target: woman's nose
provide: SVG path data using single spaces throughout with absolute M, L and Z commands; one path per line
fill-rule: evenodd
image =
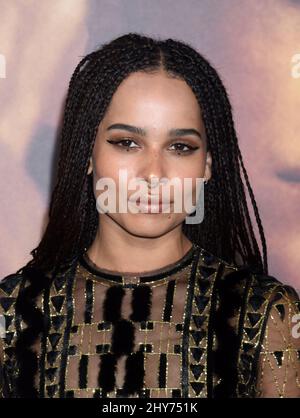
M 140 176 L 148 183 L 148 188 L 153 188 L 158 186 L 162 179 L 166 177 L 166 166 L 161 155 L 157 151 L 147 158 L 147 159 L 144 163 L 143 168 L 140 172 Z

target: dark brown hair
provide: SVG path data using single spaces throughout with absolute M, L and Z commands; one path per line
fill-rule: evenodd
M 171 39 L 163 40 L 151 38 L 134 33 L 130 33 L 119 37 L 84 57 L 75 69 L 70 82 L 65 108 L 61 137 L 60 154 L 56 185 L 51 198 L 48 226 L 38 246 L 31 253 L 33 258 L 30 263 L 46 271 L 65 266 L 93 242 L 98 224 L 98 215 L 92 184 L 92 175 L 86 175 L 98 128 L 111 99 L 119 84 L 132 73 L 137 71 L 154 72 L 162 68 L 171 76 L 185 80 L 194 93 L 200 106 L 207 135 L 208 148 L 212 155 L 212 177 L 205 187 L 205 216 L 202 223 L 193 225 L 182 224 L 183 231 L 189 239 L 224 260 L 238 264 L 250 265 L 259 272 L 268 273 L 266 243 L 263 228 L 255 199 L 242 158 L 233 121 L 231 107 L 226 90 L 217 72 L 203 56 L 190 46 L 183 42 Z M 254 233 L 246 199 L 246 191 L 248 192 L 257 224 L 262 246 L 263 258 Z

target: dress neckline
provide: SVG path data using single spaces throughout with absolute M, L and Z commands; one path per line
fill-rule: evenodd
M 131 283 L 144 283 L 161 280 L 174 274 L 177 273 L 189 265 L 199 246 L 193 242 L 192 245 L 185 255 L 178 260 L 160 268 L 143 272 L 120 272 L 101 268 L 92 261 L 88 256 L 86 250 L 79 256 L 79 262 L 88 272 L 94 276 L 114 282 L 126 284 Z

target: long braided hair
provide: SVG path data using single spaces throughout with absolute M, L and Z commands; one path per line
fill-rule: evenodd
M 189 239 L 222 259 L 232 262 L 252 265 L 259 271 L 267 273 L 267 251 L 265 237 L 256 202 L 243 161 L 239 147 L 228 96 L 219 75 L 206 59 L 190 46 L 183 42 L 171 39 L 159 40 L 133 33 L 129 33 L 119 37 L 104 45 L 99 49 L 85 56 L 77 66 L 70 81 L 61 134 L 61 145 L 56 187 L 53 192 L 50 206 L 48 226 L 37 248 L 32 251 L 33 263 L 43 269 L 52 269 L 54 265 L 64 265 L 92 243 L 98 226 L 98 217 L 92 187 L 92 176 L 87 176 L 87 170 L 99 124 L 111 99 L 119 84 L 130 74 L 137 71 L 153 72 L 162 68 L 169 74 L 182 79 L 191 87 L 200 106 L 207 135 L 208 149 L 212 154 L 212 177 L 206 186 L 205 197 L 205 216 L 202 223 L 194 225 L 183 224 L 183 231 Z M 262 256 L 254 232 L 246 200 L 246 188 L 253 207 L 262 246 Z
M 30 347 L 41 331 L 41 326 L 37 326 L 30 308 L 30 300 L 34 300 L 46 285 L 36 283 L 36 270 L 43 272 L 57 272 L 69 266 L 93 241 L 98 227 L 98 215 L 93 189 L 92 175 L 87 175 L 88 168 L 98 128 L 113 95 L 121 82 L 133 72 L 142 71 L 151 73 L 162 69 L 172 76 L 185 80 L 194 93 L 201 109 L 207 136 L 208 149 L 212 155 L 212 176 L 205 189 L 205 215 L 202 223 L 193 225 L 183 223 L 182 227 L 184 234 L 192 241 L 225 261 L 252 266 L 258 273 L 268 274 L 266 241 L 257 206 L 240 151 L 233 121 L 231 105 L 225 88 L 217 72 L 204 57 L 186 43 L 172 39 L 161 40 L 134 33 L 128 33 L 102 45 L 101 48 L 85 56 L 78 64 L 71 78 L 68 91 L 61 134 L 60 153 L 56 184 L 51 197 L 48 226 L 38 246 L 31 252 L 32 260 L 21 270 L 31 276 L 30 286 L 20 296 L 17 306 L 28 326 L 25 345 L 21 333 L 17 353 L 20 365 L 24 372 L 20 374 L 19 389 L 29 396 L 34 396 L 33 392 L 26 389 L 32 382 L 32 376 L 26 377 L 25 366 L 30 358 Z M 253 228 L 246 200 L 246 191 L 248 192 L 255 216 L 262 246 L 261 254 Z M 32 359 L 32 369 L 37 369 L 36 360 Z

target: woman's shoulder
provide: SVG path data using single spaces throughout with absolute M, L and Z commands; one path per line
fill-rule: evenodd
M 24 297 L 37 295 L 49 286 L 54 281 L 60 282 L 66 279 L 66 276 L 77 264 L 74 259 L 73 262 L 68 264 L 67 266 L 57 270 L 57 274 L 54 274 L 52 270 L 46 272 L 40 268 L 30 263 L 23 266 L 15 272 L 4 277 L 0 282 L 0 311 L 7 311 L 14 303 L 20 293 L 25 294 Z
M 245 333 L 244 342 L 248 339 L 250 341 L 264 335 L 267 326 L 269 330 L 269 334 L 277 335 L 279 328 L 281 333 L 291 333 L 295 322 L 299 322 L 300 318 L 300 299 L 295 287 L 282 281 L 278 278 L 270 274 L 260 273 L 256 270 L 248 266 L 238 266 L 227 263 L 225 263 L 219 287 L 219 294 L 221 299 L 228 310 L 236 313 L 241 325 L 245 328 Z
M 4 277 L 0 282 L 0 337 L 2 338 L 6 337 L 7 339 L 11 338 L 12 334 L 10 331 L 10 327 L 13 323 L 13 320 L 15 316 L 16 304 L 17 299 L 21 285 L 23 281 L 23 275 L 19 273 L 13 273 Z M 0 351 L 2 351 L 2 347 L 0 347 Z M 0 340 L 0 346 L 2 343 Z
M 280 278 L 269 274 L 259 272 L 250 265 L 239 265 L 231 263 L 220 257 L 219 257 L 205 249 L 201 249 L 199 261 L 199 270 L 203 269 L 204 275 L 214 277 L 216 281 L 216 286 L 220 292 L 227 295 L 238 294 L 243 297 L 243 300 L 251 306 L 253 310 L 257 310 L 265 304 L 274 303 L 278 304 L 282 301 L 294 303 L 299 308 L 300 301 L 299 296 L 295 288 L 291 285 L 280 280 Z
M 37 278 L 36 282 L 40 281 L 43 276 L 39 270 L 35 268 L 28 265 L 25 265 L 15 272 L 7 275 L 0 281 L 0 305 L 2 309 L 7 310 L 15 301 L 20 291 L 23 288 L 27 287 L 30 282 L 34 281 L 35 278 Z
M 16 292 L 17 294 L 24 277 L 24 276 L 21 272 L 17 272 L 8 275 L 3 278 L 0 282 L 0 298 L 11 297 L 16 296 Z
M 251 286 L 252 293 L 258 296 L 261 294 L 262 296 L 266 297 L 269 303 L 273 303 L 277 305 L 281 302 L 292 303 L 296 304 L 299 309 L 299 301 L 300 303 L 299 295 L 295 287 L 287 283 L 285 283 L 278 278 L 268 274 L 263 274 L 253 273 L 252 281 Z

